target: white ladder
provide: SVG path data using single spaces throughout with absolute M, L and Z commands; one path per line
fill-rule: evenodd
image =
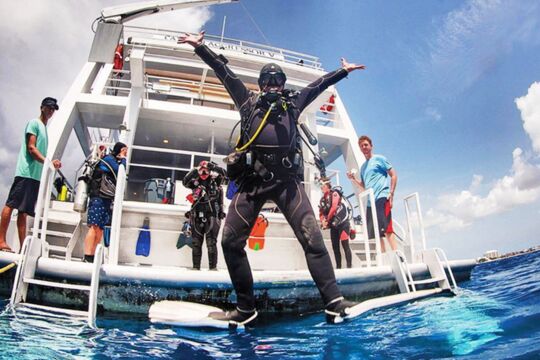
M 437 248 L 424 250 L 421 253 L 422 261 L 426 264 L 430 277 L 426 279 L 416 280 L 413 277 L 405 257 L 402 252 L 398 250 L 393 252 L 391 259 L 391 266 L 401 293 L 413 293 L 417 292 L 416 285 L 436 284 L 435 288 L 444 291 L 450 291 L 457 288 L 454 276 L 443 249 Z M 450 281 L 446 273 L 441 258 L 444 260 L 447 269 L 450 276 Z
M 103 254 L 103 248 L 101 244 L 97 246 L 95 254 L 90 285 L 73 284 L 55 281 L 40 280 L 35 278 L 38 259 L 41 255 L 41 241 L 33 236 L 28 236 L 25 240 L 22 248 L 20 262 L 16 272 L 10 302 L 11 308 L 15 311 L 19 308 L 23 308 L 39 310 L 52 316 L 56 314 L 61 314 L 81 319 L 85 319 L 90 327 L 95 328 L 95 323 L 100 270 L 102 264 Z M 27 302 L 28 284 L 88 292 L 89 298 L 87 311 L 74 310 L 66 308 L 46 306 Z

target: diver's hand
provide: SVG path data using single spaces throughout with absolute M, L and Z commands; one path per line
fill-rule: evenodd
M 341 64 L 342 68 L 346 70 L 347 72 L 351 72 L 358 69 L 363 70 L 367 67 L 366 66 L 361 64 L 352 64 L 347 62 L 345 58 L 341 58 Z
M 191 45 L 195 48 L 201 46 L 203 43 L 205 31 L 201 31 L 199 34 L 195 34 L 183 33 L 185 34 L 179 36 L 177 43 L 180 44 L 186 43 Z

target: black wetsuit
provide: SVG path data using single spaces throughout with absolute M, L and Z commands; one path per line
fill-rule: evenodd
M 332 198 L 335 193 L 340 196 L 339 204 L 328 225 L 330 229 L 332 248 L 335 256 L 336 266 L 337 270 L 341 268 L 342 258 L 341 256 L 340 243 L 344 251 L 347 268 L 352 268 L 352 254 L 349 243 L 350 225 L 348 218 L 348 211 L 342 200 L 342 195 L 334 190 L 330 190 L 329 194 L 326 194 L 321 198 L 319 208 L 322 215 L 327 218 L 332 207 Z
M 184 178 L 182 182 L 184 186 L 193 190 L 194 202 L 190 211 L 190 220 L 192 232 L 192 257 L 194 269 L 200 269 L 202 254 L 202 244 L 206 235 L 206 243 L 208 251 L 209 269 L 216 269 L 218 256 L 217 249 L 217 239 L 221 224 L 221 220 L 224 216 L 223 209 L 223 192 L 220 186 L 224 178 L 225 170 L 216 166 L 211 170 L 219 174 L 215 177 L 209 176 L 204 180 L 199 177 L 198 169 L 191 170 Z
M 239 189 L 232 200 L 225 222 L 222 240 L 222 246 L 226 263 L 237 297 L 237 308 L 249 311 L 255 309 L 252 274 L 246 253 L 244 249 L 251 230 L 263 205 L 268 200 L 275 202 L 291 226 L 305 253 L 308 268 L 321 294 L 325 305 L 342 296 L 336 282 L 332 265 L 313 211 L 306 193 L 299 179 L 299 164 L 292 166 L 295 155 L 300 147 L 296 122 L 301 112 L 327 88 L 347 76 L 347 70 L 340 69 L 323 76 L 287 100 L 287 110 L 280 104 L 269 116 L 265 126 L 248 149 L 254 158 L 264 165 L 264 170 L 271 175 L 264 178 L 255 164 L 251 167 L 246 160 L 246 170 L 239 178 Z M 268 106 L 254 93 L 248 90 L 239 78 L 226 66 L 227 60 L 222 56 L 218 56 L 205 46 L 201 45 L 195 49 L 196 54 L 212 68 L 227 90 L 242 115 L 242 139 L 241 144 L 245 144 L 253 136 L 266 113 Z

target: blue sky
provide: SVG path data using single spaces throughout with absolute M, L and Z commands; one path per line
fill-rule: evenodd
M 339 57 L 365 64 L 368 70 L 353 73 L 337 87 L 358 133 L 371 135 L 377 152 L 386 155 L 399 174 L 397 197 L 402 197 L 414 191 L 420 191 L 425 219 L 428 223 L 428 244 L 446 249 L 451 258 L 480 256 L 485 250 L 498 249 L 503 252 L 539 245 L 540 187 L 540 1 L 399 1 L 245 0 L 238 3 L 144 18 L 143 25 L 194 31 L 202 26 L 210 34 L 220 35 L 223 17 L 228 16 L 225 36 L 258 42 L 319 56 L 325 68 L 331 70 L 339 66 Z M 0 74 L 3 80 L 0 86 L 0 129 L 7 140 L 0 147 L 0 195 L 4 199 L 13 175 L 15 153 L 24 123 L 37 114 L 32 105 L 48 94 L 61 99 L 86 58 L 92 40 L 89 25 L 103 7 L 127 1 L 36 1 L 1 2 L 0 43 L 3 49 L 0 55 Z M 395 208 L 395 217 L 402 218 L 403 206 L 399 202 Z

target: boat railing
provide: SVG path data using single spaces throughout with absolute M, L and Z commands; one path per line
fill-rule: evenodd
M 371 204 L 375 204 L 375 199 L 373 189 L 370 188 L 358 194 L 358 202 L 361 215 L 362 219 L 366 219 L 366 206 L 364 206 L 364 201 L 367 200 Z M 371 253 L 368 234 L 367 225 L 367 221 L 362 221 L 362 228 L 364 236 L 364 244 L 366 256 L 366 261 L 367 267 L 371 267 Z M 382 266 L 382 258 L 380 242 L 380 235 L 378 231 L 374 231 L 375 241 L 376 260 L 377 266 Z M 373 220 L 373 225 L 374 229 L 378 229 L 378 223 L 375 206 L 368 207 L 371 212 L 371 216 Z
M 35 208 L 35 214 L 32 235 L 36 238 L 40 239 L 41 242 L 42 254 L 47 254 L 48 252 L 46 237 L 49 213 L 54 179 L 56 174 L 56 170 L 49 158 L 45 158 L 43 165 L 43 170 L 41 176 L 39 192 Z
M 418 191 L 405 197 L 404 202 L 406 214 L 407 226 L 409 242 L 411 249 L 411 260 L 416 260 L 421 252 L 426 249 L 426 240 L 423 220 Z M 415 231 L 419 232 L 419 236 L 415 236 Z
M 205 44 L 213 48 L 238 52 L 243 54 L 269 60 L 278 60 L 293 64 L 301 65 L 308 68 L 321 69 L 321 64 L 318 57 L 276 47 L 235 39 L 205 34 Z M 128 42 L 143 45 L 148 49 L 164 50 L 187 51 L 177 44 L 178 37 L 186 32 L 130 26 L 124 26 L 124 32 L 123 36 Z
M 110 242 L 109 249 L 108 264 L 114 265 L 118 264 L 120 240 L 121 228 L 121 224 L 123 208 L 124 194 L 127 180 L 125 166 L 119 166 L 118 170 L 115 196 L 114 201 L 110 231 Z

